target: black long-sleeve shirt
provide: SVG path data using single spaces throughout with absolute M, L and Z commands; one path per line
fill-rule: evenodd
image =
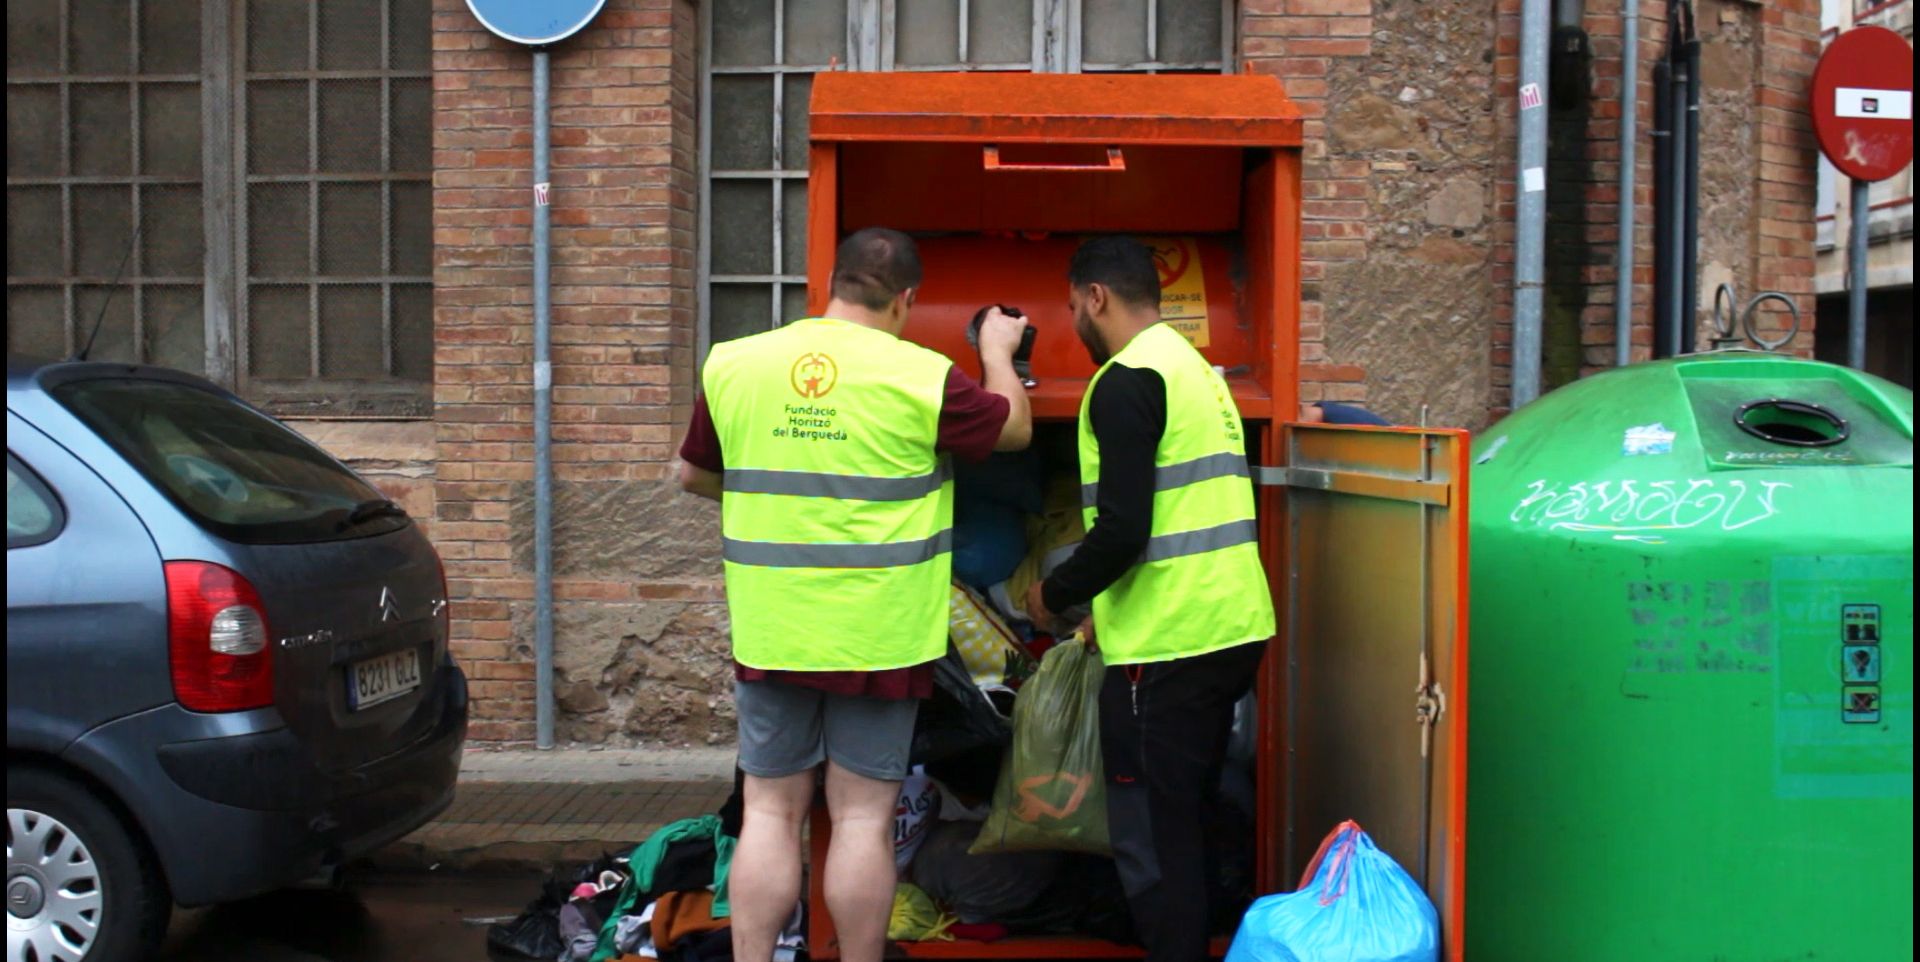
M 1166 428 L 1167 410 L 1165 381 L 1155 370 L 1114 364 L 1097 380 L 1089 404 L 1090 424 L 1101 454 L 1094 524 L 1074 553 L 1045 579 L 1042 598 L 1048 609 L 1057 613 L 1087 603 L 1122 577 L 1137 561 L 1150 539 L 1155 481 L 1155 455 Z

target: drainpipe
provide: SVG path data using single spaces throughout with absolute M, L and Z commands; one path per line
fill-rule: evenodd
M 538 749 L 551 749 L 554 744 L 552 511 L 550 311 L 549 134 L 549 52 L 537 49 L 533 54 L 533 178 L 536 186 L 533 219 L 534 390 L 534 443 L 536 731 Z
M 1619 145 L 1619 182 L 1616 298 L 1615 311 L 1616 343 L 1616 365 L 1623 367 L 1631 363 L 1632 355 L 1631 346 L 1635 258 L 1637 106 L 1638 59 L 1640 0 L 1623 0 L 1623 32 L 1621 110 Z
M 1517 410 L 1539 397 L 1541 382 L 1543 300 L 1544 290 L 1545 177 L 1547 137 L 1548 56 L 1551 24 L 1551 0 L 1523 0 L 1521 16 L 1520 63 L 1521 95 L 1517 160 L 1516 250 L 1514 299 L 1512 408 Z
M 1689 3 L 1687 10 L 1687 42 L 1685 50 L 1686 81 L 1684 162 L 1685 166 L 1684 220 L 1682 238 L 1684 257 L 1682 280 L 1681 348 L 1683 353 L 1691 354 L 1697 350 L 1699 275 L 1698 264 L 1700 157 L 1701 42 L 1695 37 L 1692 7 Z

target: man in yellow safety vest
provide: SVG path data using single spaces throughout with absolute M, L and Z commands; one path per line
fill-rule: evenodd
M 1079 420 L 1079 463 L 1087 534 L 1073 555 L 1028 592 L 1026 611 L 1040 625 L 1053 621 L 1053 614 L 1091 602 L 1098 646 L 1108 670 L 1099 699 L 1111 839 L 1136 928 L 1153 962 L 1202 962 L 1207 956 L 1209 884 L 1207 869 L 1209 806 L 1216 801 L 1235 703 L 1248 691 L 1275 624 L 1269 584 L 1258 551 L 1255 509 L 1242 422 L 1226 382 L 1182 334 L 1160 321 L 1160 279 L 1150 249 L 1131 238 L 1108 236 L 1084 243 L 1071 261 L 1069 302 L 1078 334 L 1099 368 L 1083 399 Z
M 800 894 L 800 831 L 823 764 L 833 832 L 827 864 L 813 867 L 815 884 L 823 884 L 846 962 L 879 962 L 896 884 L 892 831 L 919 701 L 932 693 L 932 666 L 946 651 L 954 494 L 949 455 L 976 461 L 1029 444 L 1031 425 L 1027 396 L 1011 361 L 1026 325 L 994 309 L 978 333 L 985 387 L 956 369 L 948 358 L 900 339 L 922 275 L 914 241 L 899 232 L 871 227 L 852 234 L 838 248 L 826 314 L 712 348 L 682 454 L 682 487 L 721 502 L 723 554 L 736 674 L 740 767 L 745 773 L 743 827 L 728 875 L 735 960 L 767 962 Z

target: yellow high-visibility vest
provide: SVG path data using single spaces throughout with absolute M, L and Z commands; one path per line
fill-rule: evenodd
M 1184 336 L 1165 324 L 1155 324 L 1139 334 L 1095 374 L 1082 401 L 1079 422 L 1079 455 L 1083 512 L 1089 530 L 1095 523 L 1100 453 L 1088 413 L 1094 388 L 1113 364 L 1154 370 L 1166 384 L 1167 425 L 1155 453 L 1155 487 L 1149 543 L 1134 567 L 1093 600 L 1095 630 L 1103 659 L 1110 665 L 1140 664 L 1196 656 L 1274 636 L 1275 620 L 1269 585 L 1258 551 L 1256 517 L 1242 420 L 1226 383 Z
M 725 459 L 722 506 L 723 556 L 735 660 L 765 670 L 875 671 L 936 661 L 946 652 L 953 490 L 949 461 L 934 450 L 950 359 L 887 333 L 834 319 L 805 319 L 777 330 L 713 346 L 702 383 Z

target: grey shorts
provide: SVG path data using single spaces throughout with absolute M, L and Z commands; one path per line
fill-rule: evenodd
M 890 700 L 832 694 L 776 681 L 735 682 L 739 767 L 748 774 L 764 778 L 781 778 L 816 768 L 829 760 L 858 775 L 884 781 L 902 781 L 908 773 L 908 757 L 920 702 L 916 699 Z

